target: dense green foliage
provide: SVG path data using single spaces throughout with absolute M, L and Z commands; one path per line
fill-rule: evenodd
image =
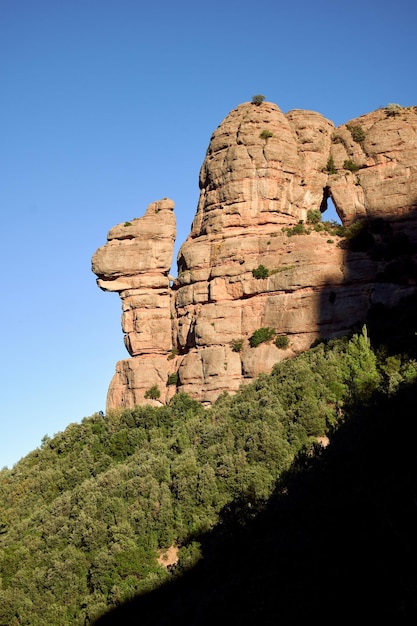
M 311 209 L 307 211 L 307 223 L 310 224 L 317 224 L 321 222 L 322 216 L 321 211 L 317 209 Z
M 177 385 L 178 379 L 178 373 L 176 372 L 169 374 L 167 382 L 168 385 Z
M 156 400 L 160 397 L 161 393 L 157 385 L 154 385 L 146 391 L 144 395 L 145 399 L 151 399 Z
M 351 159 L 348 159 L 344 161 L 343 165 L 344 169 L 354 172 L 358 171 L 360 168 L 361 167 L 357 164 Z
M 271 375 L 263 375 L 233 396 L 224 393 L 210 410 L 179 392 L 167 407 L 139 407 L 103 416 L 96 414 L 49 438 L 12 468 L 0 471 L 0 625 L 5 626 L 85 625 L 109 608 L 180 575 L 200 558 L 198 536 L 216 526 L 220 512 L 239 500 L 255 508 L 270 497 L 277 480 L 302 450 L 314 449 L 318 437 L 331 434 L 344 417 L 346 408 L 358 400 L 365 406 L 375 392 L 389 396 L 405 383 L 417 379 L 417 364 L 399 355 L 377 354 L 371 349 L 365 327 L 360 335 L 320 344 L 299 357 L 276 364 Z M 179 548 L 179 562 L 172 572 L 158 563 L 158 554 L 173 544 Z
M 327 447 L 317 445 L 300 453 L 287 471 L 281 475 L 270 498 L 259 510 L 238 499 L 222 510 L 217 526 L 198 537 L 203 557 L 193 568 L 160 587 L 116 608 L 95 622 L 93 626 L 170 626 L 174 625 L 207 626 L 224 622 L 241 626 L 297 625 L 307 623 L 316 615 L 322 624 L 417 624 L 417 538 L 415 530 L 417 525 L 417 458 L 415 453 L 417 385 L 402 385 L 396 393 L 377 393 L 364 402 L 361 398 L 345 407 L 343 420 L 333 432 Z
M 252 269 L 252 274 L 255 278 L 260 279 L 267 278 L 269 275 L 269 270 L 264 265 L 260 264 L 257 268 Z
M 365 139 L 365 133 L 362 127 L 358 124 L 354 125 L 349 125 L 349 123 L 346 127 L 350 132 L 353 140 L 356 142 L 362 144 Z
M 251 347 L 256 347 L 262 343 L 269 341 L 275 337 L 276 333 L 275 329 L 268 327 L 261 327 L 255 331 L 249 339 L 249 343 Z
M 288 347 L 290 342 L 288 337 L 285 335 L 278 335 L 275 340 L 275 344 L 278 348 L 283 349 L 289 348 Z

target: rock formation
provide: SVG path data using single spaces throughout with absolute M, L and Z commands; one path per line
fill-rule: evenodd
M 134 406 L 143 402 L 146 391 L 156 386 L 160 392 L 159 398 L 164 401 L 168 400 L 173 390 L 166 385 L 172 367 L 166 356 L 172 349 L 171 296 L 168 273 L 171 267 L 176 231 L 175 217 L 173 211 L 174 203 L 167 198 L 149 205 L 143 217 L 117 226 L 109 231 L 107 244 L 97 250 L 92 259 L 92 270 L 98 277 L 98 285 L 102 290 L 119 292 L 122 302 L 122 328 L 126 347 L 132 358 L 117 362 L 116 372 L 108 392 L 107 407 Z M 158 397 L 151 397 L 149 401 L 155 401 Z
M 213 133 L 200 174 L 200 198 L 190 234 L 178 253 L 178 277 L 170 281 L 169 276 L 175 234 L 174 203 L 166 198 L 149 206 L 144 217 L 112 228 L 107 243 L 92 257 L 100 288 L 119 292 L 122 300 L 122 326 L 130 358 L 119 362 L 108 394 L 107 409 L 155 401 L 154 385 L 158 388 L 161 402 L 166 402 L 178 389 L 205 403 L 211 404 L 222 391 L 234 392 L 261 372 L 269 372 L 276 362 L 309 348 L 315 339 L 342 335 L 364 320 L 371 307 L 379 302 L 390 307 L 414 289 L 415 277 L 408 272 L 398 280 L 385 270 L 393 258 L 385 252 L 387 244 L 406 240 L 412 246 L 417 239 L 414 211 L 417 207 L 417 109 L 392 106 L 367 114 L 339 127 L 316 112 L 297 110 L 284 114 L 274 103 L 244 103 L 233 110 Z M 367 234 L 368 242 L 349 249 L 341 236 L 313 225 L 331 197 L 344 227 L 364 217 L 376 226 Z M 253 334 L 263 328 L 273 329 L 274 338 L 254 346 Z

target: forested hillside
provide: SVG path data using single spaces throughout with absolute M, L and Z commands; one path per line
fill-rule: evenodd
M 372 348 L 365 328 L 351 337 L 322 343 L 296 358 L 278 363 L 270 375 L 262 375 L 234 396 L 224 395 L 208 410 L 184 394 L 177 394 L 168 406 L 158 408 L 146 406 L 104 416 L 96 414 L 49 438 L 12 468 L 0 471 L 0 626 L 60 626 L 93 624 L 100 616 L 120 606 L 113 619 L 111 614 L 99 624 L 204 624 L 218 617 L 220 609 L 243 623 L 281 623 L 289 623 L 289 580 L 296 581 L 294 615 L 303 608 L 302 598 L 313 601 L 306 571 L 312 567 L 313 590 L 317 589 L 319 571 L 302 557 L 311 554 L 311 543 L 325 541 L 314 550 L 327 554 L 329 571 L 336 571 L 337 553 L 335 539 L 347 531 L 334 514 L 335 493 L 348 493 L 349 466 L 338 489 L 328 487 L 326 471 L 336 476 L 335 463 L 345 463 L 355 444 L 340 433 L 358 432 L 358 424 L 371 423 L 358 454 L 363 461 L 370 452 L 369 442 L 378 442 L 378 416 L 394 447 L 401 449 L 403 436 L 408 436 L 394 407 L 409 407 L 417 378 L 417 364 L 412 355 Z M 402 534 L 403 510 L 400 522 L 384 510 L 382 492 L 375 499 L 375 531 L 383 542 L 386 529 L 402 542 L 410 539 Z M 415 519 L 416 475 L 408 475 L 405 491 L 410 522 Z M 178 563 L 165 567 L 161 556 L 171 546 L 178 550 Z M 403 596 L 398 592 L 392 605 L 399 614 L 409 608 Z M 378 449 L 396 468 L 401 455 Z M 276 602 L 276 622 L 271 619 L 271 596 Z M 324 587 L 318 605 L 326 605 L 328 591 Z M 365 488 L 359 499 L 369 506 L 369 494 Z M 407 578 L 407 599 L 416 589 Z M 299 542 L 295 554 L 288 553 L 296 537 Z M 342 455 L 332 453 L 342 438 Z M 320 442 L 330 438 L 330 445 L 324 449 Z M 354 529 L 356 512 L 348 522 Z M 409 546 L 409 555 L 414 554 L 415 544 Z M 269 547 L 260 544 L 268 536 Z M 314 504 L 321 503 L 320 516 Z M 273 561 L 274 573 L 266 566 Z M 371 472 L 381 471 L 371 464 Z M 353 472 L 358 480 L 358 465 Z M 309 500 L 306 516 L 305 497 Z

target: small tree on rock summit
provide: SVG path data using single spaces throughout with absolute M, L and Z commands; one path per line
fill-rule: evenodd
M 258 106 L 265 100 L 265 96 L 258 94 L 259 95 L 254 95 L 252 98 L 252 103 L 253 103 Z

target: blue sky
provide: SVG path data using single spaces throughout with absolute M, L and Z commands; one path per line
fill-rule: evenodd
M 118 359 L 126 358 L 120 323 L 121 310 L 119 296 L 99 291 L 91 270 L 91 256 L 104 242 L 111 226 L 142 215 L 150 202 L 166 196 L 175 200 L 178 236 L 175 255 L 187 236 L 198 201 L 198 175 L 212 132 L 231 110 L 260 92 L 286 112 L 295 108 L 317 110 L 337 125 L 392 102 L 406 106 L 417 105 L 415 25 L 417 12 L 414 0 L 391 2 L 372 0 L 279 2 L 156 0 L 152 4 L 139 0 L 0 0 L 0 211 L 2 238 L 0 249 L 2 300 L 0 311 L 1 354 L 0 467 L 12 465 L 40 444 L 42 437 L 64 430 L 66 426 L 105 408 L 106 393 Z

